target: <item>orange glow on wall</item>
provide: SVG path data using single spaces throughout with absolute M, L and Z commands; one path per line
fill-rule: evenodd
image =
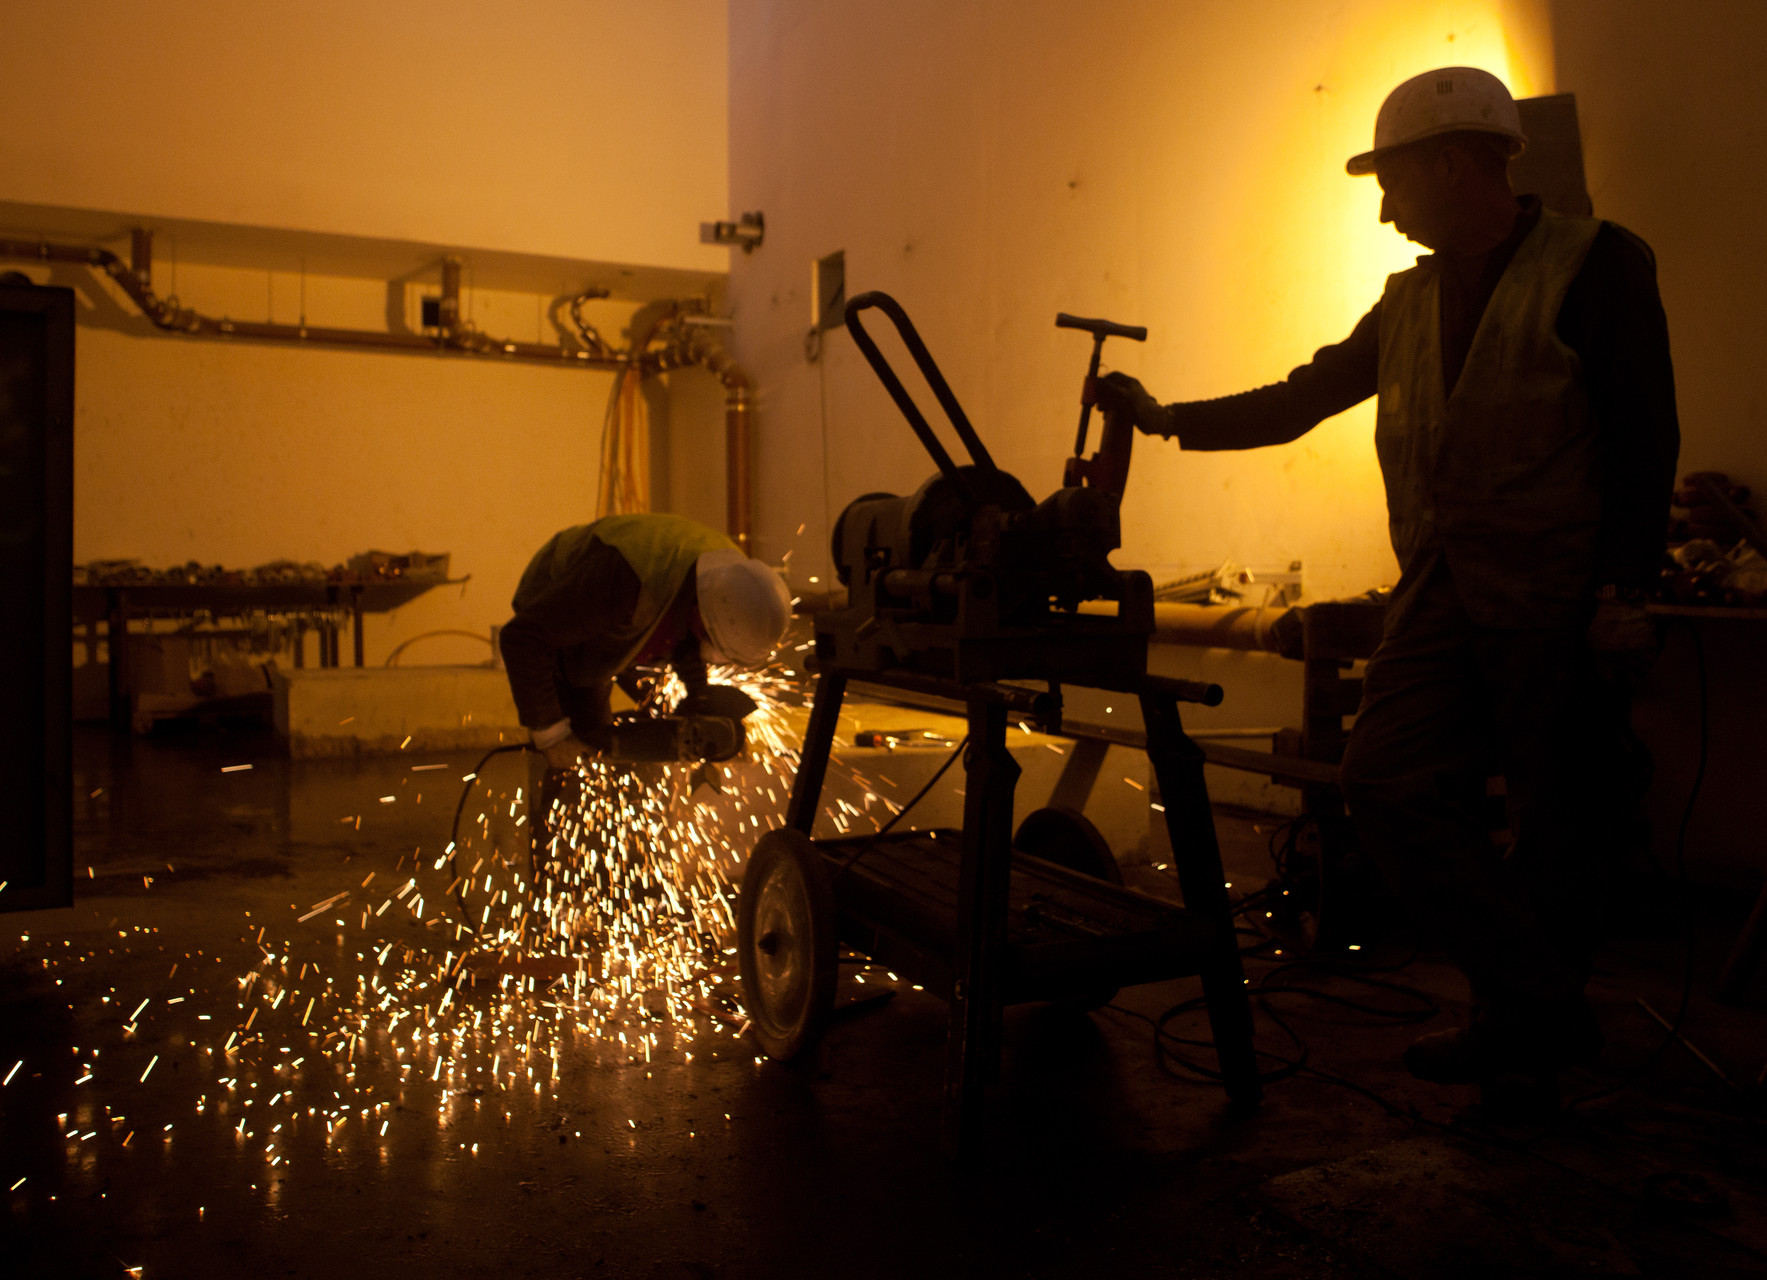
M 827 340 L 819 366 L 804 363 L 799 298 L 808 261 L 844 248 L 850 292 L 881 287 L 907 306 L 996 458 L 1040 496 L 1060 482 L 1086 350 L 1051 322 L 1059 310 L 1148 326 L 1146 346 L 1113 339 L 1105 356 L 1166 401 L 1230 394 L 1279 379 L 1321 345 L 1341 340 L 1417 250 L 1379 222 L 1376 184 L 1344 174 L 1344 160 L 1368 147 L 1379 102 L 1397 82 L 1435 66 L 1472 63 L 1493 70 L 1524 96 L 1552 89 L 1552 41 L 1547 0 L 1258 0 L 1208 7 L 1133 0 L 1102 9 L 1047 0 L 906 1 L 883 13 L 797 0 L 740 0 L 731 7 L 732 208 L 767 208 L 767 249 L 732 259 L 737 349 L 762 391 L 757 544 L 766 556 L 798 546 L 791 567 L 807 577 L 823 564 L 818 533 L 793 540 L 864 490 L 911 490 L 931 467 L 845 338 Z M 1124 509 L 1123 563 L 1162 567 L 1304 562 L 1311 595 L 1351 594 L 1393 578 L 1368 405 L 1287 446 L 1236 454 L 1186 454 L 1159 440 L 1139 444 Z

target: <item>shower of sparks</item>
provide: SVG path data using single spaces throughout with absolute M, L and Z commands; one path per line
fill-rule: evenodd
M 752 1058 L 737 992 L 734 940 L 737 880 L 759 836 L 780 826 L 799 756 L 791 709 L 800 688 L 781 673 L 715 670 L 713 680 L 738 685 L 756 701 L 744 755 L 720 766 L 586 763 L 549 818 L 552 839 L 532 849 L 527 765 L 465 775 L 471 790 L 455 845 L 425 854 L 420 850 L 293 912 L 292 923 L 279 929 L 251 919 L 241 941 L 258 952 L 253 966 L 220 989 L 104 995 L 100 1002 L 125 1011 L 124 1043 L 139 1036 L 143 1051 L 123 1083 L 173 1088 L 147 1043 L 157 1019 L 195 1015 L 191 1030 L 196 1114 L 225 1118 L 236 1145 L 278 1171 L 302 1157 L 363 1141 L 382 1149 L 413 1121 L 444 1130 L 487 1107 L 508 1124 L 516 1093 L 555 1107 L 569 1104 L 559 1078 L 563 1058 L 606 1065 L 717 1057 Z M 820 816 L 841 835 L 876 829 L 899 808 L 836 756 Z M 75 1055 L 75 1085 L 102 1091 L 119 1077 L 97 1050 Z M 684 691 L 672 676 L 653 695 L 658 711 L 673 707 Z M 70 1149 L 100 1131 L 64 1120 Z M 84 958 L 44 959 L 45 969 Z M 155 1139 L 172 1141 L 170 1124 Z

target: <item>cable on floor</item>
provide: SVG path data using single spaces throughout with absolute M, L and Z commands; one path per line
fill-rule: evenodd
M 932 790 L 949 769 L 962 755 L 969 741 L 967 732 L 934 773 L 915 795 L 869 838 L 873 839 L 885 835 Z M 835 871 L 835 878 L 845 873 L 872 845 L 862 843 L 849 855 Z

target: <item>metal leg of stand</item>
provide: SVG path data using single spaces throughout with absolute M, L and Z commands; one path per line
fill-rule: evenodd
M 978 699 L 969 702 L 963 841 L 959 881 L 956 948 L 943 1113 L 943 1144 L 948 1155 L 960 1161 L 973 1157 L 979 1149 L 985 1122 L 985 1092 L 998 1070 L 1002 1014 L 1001 981 L 1005 955 L 1014 789 L 1021 770 L 1004 745 L 1008 711 L 1002 704 Z
M 1767 885 L 1764 885 L 1742 931 L 1722 971 L 1717 988 L 1718 999 L 1729 1004 L 1740 999 L 1744 990 L 1767 948 Z
M 1094 787 L 1109 749 L 1109 743 L 1096 739 L 1077 739 L 1070 744 L 1068 756 L 1049 800 L 1050 807 L 1065 807 L 1082 811 Z
M 1199 747 L 1184 732 L 1174 697 L 1144 693 L 1140 699 L 1147 736 L 1147 751 L 1166 809 L 1165 815 L 1186 908 L 1208 918 L 1217 928 L 1214 954 L 1202 969 L 1201 978 L 1219 1063 L 1230 1100 L 1238 1106 L 1253 1106 L 1261 1099 L 1250 1010 L 1203 769 L 1204 757 Z
M 800 831 L 807 836 L 811 834 L 839 719 L 847 681 L 845 676 L 825 672 L 818 678 L 806 731 L 800 754 L 800 761 L 788 804 L 786 818 L 787 825 Z

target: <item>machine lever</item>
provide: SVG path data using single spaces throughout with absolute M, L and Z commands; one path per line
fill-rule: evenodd
M 1106 320 L 1078 317 L 1065 313 L 1058 313 L 1055 324 L 1059 328 L 1079 329 L 1093 333 L 1096 337 L 1115 336 L 1125 337 L 1137 341 L 1145 341 L 1148 332 L 1145 326 L 1132 326 Z
M 1083 460 L 1087 441 L 1090 415 L 1096 400 L 1096 383 L 1100 364 L 1103 341 L 1110 336 L 1118 336 L 1145 342 L 1148 330 L 1143 326 L 1132 326 L 1101 319 L 1077 317 L 1066 313 L 1058 313 L 1055 324 L 1059 328 L 1077 329 L 1093 334 L 1093 345 L 1086 377 L 1083 384 L 1081 398 L 1082 407 L 1078 426 L 1074 457 Z
M 872 290 L 849 299 L 845 309 L 845 324 L 872 368 L 941 471 L 952 482 L 972 510 L 979 504 L 974 489 L 960 472 L 903 385 L 860 322 L 859 312 L 875 306 L 891 318 L 902 340 L 978 468 L 988 471 L 998 470 L 931 355 L 900 304 L 886 293 Z

